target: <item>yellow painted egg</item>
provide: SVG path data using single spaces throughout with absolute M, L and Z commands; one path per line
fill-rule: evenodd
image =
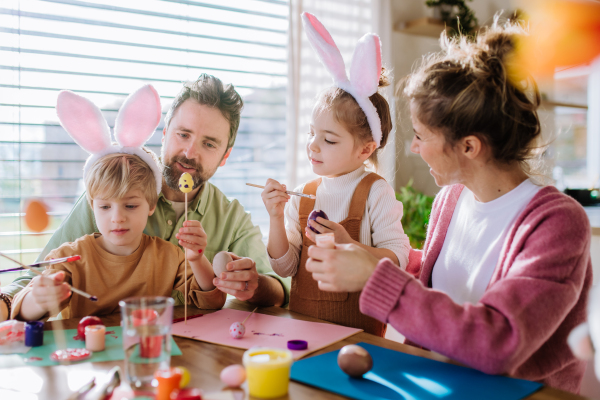
M 25 211 L 25 223 L 30 230 L 34 232 L 42 232 L 48 227 L 49 223 L 48 211 L 44 203 L 38 200 L 30 200 L 26 206 Z
M 188 193 L 192 191 L 193 189 L 193 181 L 192 176 L 188 173 L 187 172 L 182 174 L 179 180 L 179 188 L 181 192 Z

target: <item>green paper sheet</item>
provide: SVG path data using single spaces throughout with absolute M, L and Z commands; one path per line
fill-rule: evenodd
M 44 345 L 37 347 L 32 347 L 31 350 L 24 354 L 0 355 L 0 368 L 10 368 L 27 366 L 42 367 L 46 366 L 65 365 L 51 360 L 50 355 L 57 349 L 54 340 L 54 331 L 44 331 Z M 106 350 L 99 352 L 93 352 L 92 357 L 77 363 L 90 362 L 117 361 L 124 359 L 124 354 L 122 338 L 122 329 L 119 325 L 112 327 L 106 327 L 107 332 L 113 331 L 115 334 L 106 334 Z M 66 337 L 68 348 L 85 348 L 85 342 L 73 338 L 78 334 L 76 329 L 64 330 Z M 171 337 L 171 356 L 179 356 L 183 354 L 173 339 Z

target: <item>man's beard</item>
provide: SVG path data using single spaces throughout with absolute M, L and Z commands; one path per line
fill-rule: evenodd
M 174 190 L 179 190 L 179 180 L 182 174 L 180 170 L 174 164 L 177 162 L 195 169 L 195 171 L 189 174 L 193 177 L 194 188 L 200 188 L 213 174 L 204 174 L 203 167 L 194 160 L 185 158 L 185 157 L 176 156 L 171 158 L 167 164 L 164 159 L 163 161 L 164 168 L 163 169 L 163 176 L 167 185 Z

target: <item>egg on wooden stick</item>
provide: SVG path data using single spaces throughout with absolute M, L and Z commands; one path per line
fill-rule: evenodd
M 185 218 L 186 223 L 187 221 L 187 194 L 193 190 L 194 183 L 192 177 L 189 173 L 185 172 L 180 176 L 179 183 L 179 190 L 185 194 L 185 213 L 184 211 Z M 187 324 L 187 254 L 184 248 L 185 262 L 185 266 L 184 270 L 185 272 L 184 277 L 185 281 L 184 286 L 184 296 L 185 300 L 184 305 L 184 323 Z

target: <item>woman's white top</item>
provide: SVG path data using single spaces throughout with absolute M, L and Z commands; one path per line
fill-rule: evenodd
M 369 246 L 388 249 L 394 252 L 398 259 L 400 267 L 405 268 L 408 262 L 408 256 L 410 249 L 410 242 L 402 227 L 401 220 L 403 213 L 403 204 L 396 199 L 394 189 L 383 179 L 373 182 L 366 204 L 360 227 L 360 243 Z M 363 166 L 354 171 L 339 177 L 332 178 L 322 177 L 321 183 L 316 190 L 315 210 L 323 210 L 331 221 L 339 223 L 347 218 L 352 197 L 356 188 L 362 179 L 370 173 Z M 288 241 L 290 245 L 287 253 L 278 259 L 269 258 L 273 270 L 280 276 L 294 276 L 297 272 L 304 233 L 299 220 L 299 214 L 300 196 L 292 196 L 285 208 L 285 224 Z M 293 190 L 302 193 L 304 184 Z
M 432 288 L 446 293 L 458 304 L 470 303 L 475 304 L 481 299 L 490 281 L 499 260 L 500 253 L 504 244 L 507 234 L 518 216 L 541 188 L 527 179 L 514 189 L 502 196 L 492 201 L 484 203 L 477 201 L 473 193 L 465 187 L 460 196 L 453 214 L 443 245 L 432 272 Z

